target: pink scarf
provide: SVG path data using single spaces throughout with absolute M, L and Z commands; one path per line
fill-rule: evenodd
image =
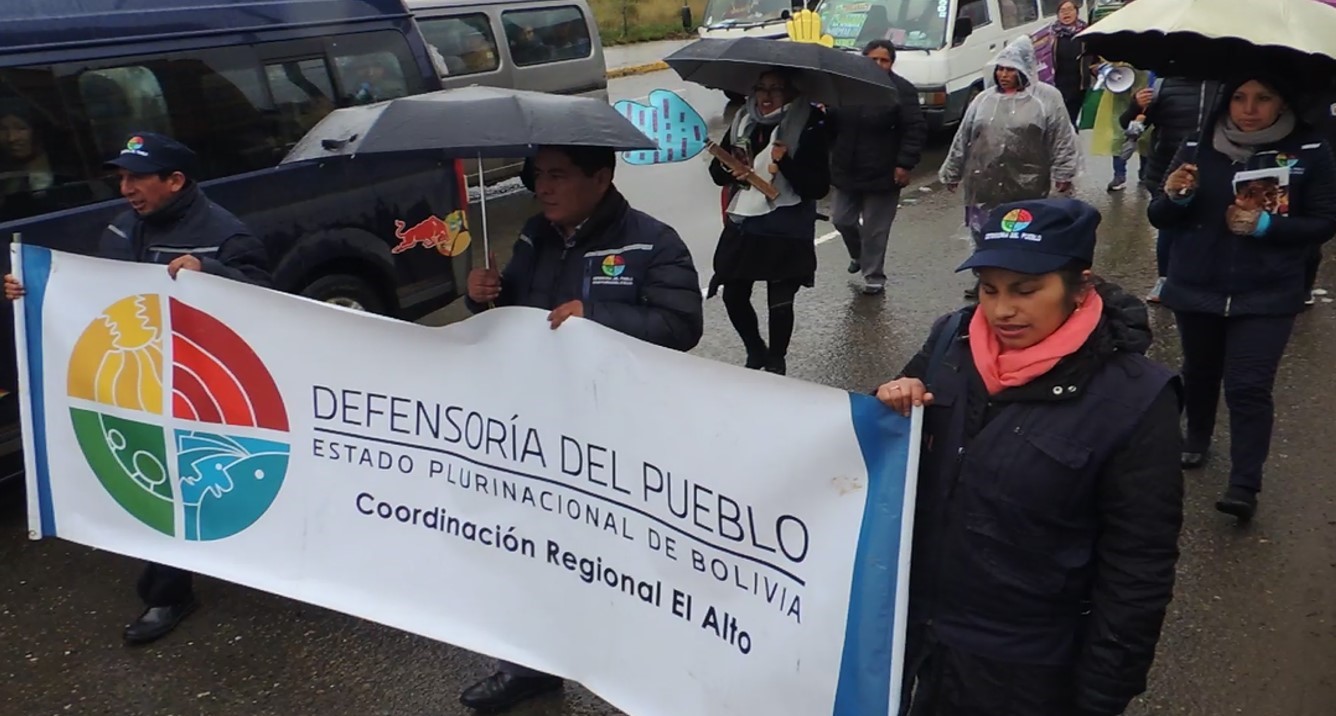
M 969 343 L 974 362 L 990 396 L 995 395 L 1006 388 L 1022 386 L 1047 373 L 1063 358 L 1076 352 L 1085 344 L 1099 323 L 1104 303 L 1098 293 L 1091 289 L 1088 299 L 1053 334 L 1031 347 L 1015 350 L 1003 350 L 998 339 L 989 325 L 982 309 L 976 309 L 969 328 Z

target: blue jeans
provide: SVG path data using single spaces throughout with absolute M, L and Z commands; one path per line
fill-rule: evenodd
M 1112 157 L 1114 173 L 1116 179 L 1126 179 L 1127 173 L 1127 160 L 1120 156 L 1116 156 Z

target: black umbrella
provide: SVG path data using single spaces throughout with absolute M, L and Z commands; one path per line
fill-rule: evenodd
M 326 116 L 300 140 L 283 160 L 283 164 L 342 156 L 400 154 L 418 156 L 435 151 L 443 157 L 477 157 L 481 179 L 483 158 L 529 157 L 542 145 L 568 145 L 604 147 L 620 151 L 658 148 L 656 143 L 605 102 L 592 98 L 477 86 L 403 97 L 366 106 L 338 109 Z M 485 187 L 480 187 L 485 255 L 490 258 Z
M 796 83 L 805 97 L 812 101 L 833 106 L 868 104 L 894 105 L 898 100 L 895 86 L 887 73 L 865 57 L 815 43 L 784 41 L 744 37 L 730 40 L 700 39 L 665 58 L 665 62 L 685 80 L 707 87 L 749 96 L 760 74 L 769 68 L 778 67 L 798 71 Z

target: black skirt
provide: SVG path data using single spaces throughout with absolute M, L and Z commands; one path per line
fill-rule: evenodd
M 712 294 L 719 285 L 732 282 L 778 281 L 793 280 L 808 288 L 814 285 L 816 268 L 815 233 L 816 214 L 814 201 L 779 209 L 765 216 L 748 218 L 739 224 L 727 218 L 716 248 L 713 261 L 714 275 L 710 283 Z

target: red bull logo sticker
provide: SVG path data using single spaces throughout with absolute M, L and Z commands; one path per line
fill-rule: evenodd
M 410 227 L 404 221 L 395 220 L 395 237 L 399 242 L 392 250 L 392 254 L 399 254 L 419 246 L 430 249 L 434 248 L 441 255 L 450 257 L 462 255 L 471 244 L 471 235 L 468 228 L 466 213 L 462 210 L 458 210 L 448 215 L 443 219 L 433 215 Z

